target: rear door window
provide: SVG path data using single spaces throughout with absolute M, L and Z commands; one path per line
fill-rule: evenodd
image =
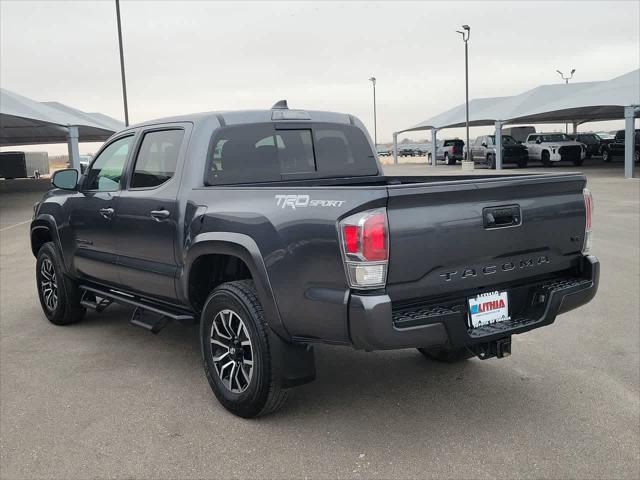
M 131 188 L 150 188 L 158 186 L 172 178 L 176 170 L 178 155 L 184 134 L 184 130 L 180 129 L 174 130 L 165 130 L 148 132 L 144 135 L 143 140 L 138 153 L 130 185 Z

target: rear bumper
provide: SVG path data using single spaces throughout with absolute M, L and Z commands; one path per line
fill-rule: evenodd
M 490 342 L 515 334 L 521 333 L 553 323 L 557 315 L 574 309 L 589 302 L 597 292 L 599 277 L 599 263 L 596 257 L 583 257 L 580 276 L 559 276 L 513 287 L 507 286 L 512 295 L 518 295 L 526 307 L 515 313 L 510 311 L 512 320 L 471 330 L 468 327 L 467 317 L 466 296 L 433 302 L 420 303 L 398 307 L 393 305 L 388 295 L 351 295 L 349 306 L 349 330 L 352 343 L 355 348 L 370 350 L 393 349 L 442 346 L 457 348 Z

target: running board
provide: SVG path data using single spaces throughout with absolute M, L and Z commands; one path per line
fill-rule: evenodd
M 133 325 L 141 327 L 154 333 L 158 333 L 168 322 L 168 320 L 174 320 L 183 325 L 192 325 L 196 322 L 193 315 L 168 306 L 154 303 L 140 297 L 109 289 L 102 289 L 90 286 L 80 285 L 79 287 L 83 292 L 81 303 L 86 307 L 101 311 L 112 302 L 119 303 L 136 307 L 129 322 Z M 143 314 L 147 312 L 155 314 L 160 318 L 153 319 L 145 318 Z M 98 303 L 97 298 L 101 299 Z

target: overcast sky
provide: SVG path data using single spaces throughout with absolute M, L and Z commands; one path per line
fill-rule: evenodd
M 407 127 L 464 102 L 464 51 L 460 35 L 454 31 L 462 24 L 470 24 L 470 98 L 516 94 L 539 85 L 561 81 L 556 71 L 576 68 L 575 81 L 606 80 L 640 67 L 640 1 L 508 2 L 220 2 L 122 1 L 121 8 L 131 122 L 175 114 L 222 109 L 270 108 L 278 99 L 287 98 L 291 108 L 332 110 L 352 113 L 361 118 L 373 133 L 372 91 L 369 76 L 377 76 L 378 140 L 390 142 L 392 131 Z M 114 1 L 38 2 L 0 1 L 0 86 L 37 100 L 62 102 L 85 111 L 98 111 L 123 120 L 122 102 Z

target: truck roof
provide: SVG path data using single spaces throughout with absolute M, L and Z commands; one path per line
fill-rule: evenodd
M 284 118 L 279 118 L 275 120 L 280 121 L 325 122 L 333 123 L 354 124 L 354 117 L 348 114 L 333 112 L 304 110 L 272 109 L 268 110 L 225 111 L 214 111 L 189 114 L 167 117 L 145 121 L 129 126 L 131 128 L 164 123 L 187 122 L 197 123 L 221 117 L 226 125 L 231 125 L 270 122 L 275 119 L 273 117 L 274 112 L 283 112 Z M 306 118 L 295 118 L 296 115 L 301 115 Z

